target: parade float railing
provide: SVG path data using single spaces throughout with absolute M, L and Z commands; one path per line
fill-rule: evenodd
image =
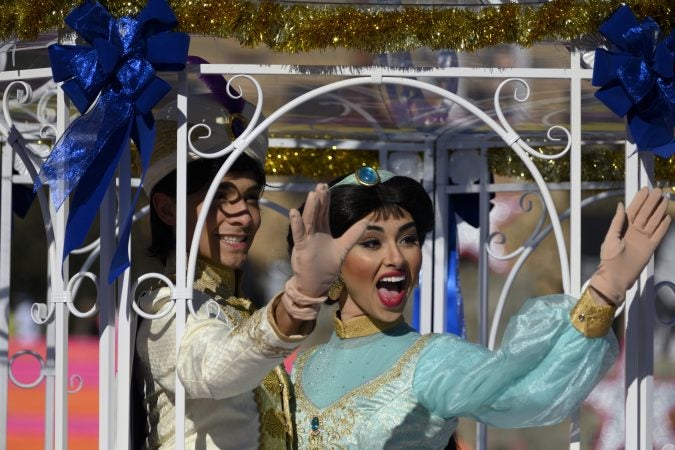
M 205 203 L 211 203 L 219 181 L 250 142 L 290 111 L 307 102 L 349 87 L 372 85 L 395 85 L 421 89 L 456 105 L 489 129 L 490 140 L 455 142 L 450 132 L 418 142 L 387 142 L 385 134 L 379 142 L 352 142 L 344 148 L 378 150 L 380 167 L 388 168 L 390 150 L 422 154 L 422 181 L 435 203 L 437 219 L 433 236 L 424 243 L 424 260 L 420 282 L 420 332 L 445 332 L 448 249 L 445 239 L 448 234 L 448 195 L 473 192 L 479 194 L 480 234 L 478 277 L 479 343 L 494 347 L 507 294 L 524 261 L 548 233 L 554 234 L 563 292 L 576 296 L 581 293 L 581 209 L 595 199 L 582 200 L 583 189 L 598 188 L 581 180 L 581 82 L 591 78 L 591 70 L 581 68 L 581 54 L 572 51 L 570 69 L 511 69 L 449 68 L 405 70 L 378 67 L 334 68 L 331 75 L 338 73 L 344 78 L 308 91 L 268 114 L 257 126 L 253 126 L 262 111 L 264 90 L 255 77 L 265 75 L 297 77 L 322 75 L 321 69 L 306 67 L 201 64 L 179 73 L 176 105 L 186 118 L 188 111 L 188 71 L 223 75 L 233 84 L 245 82 L 253 86 L 256 110 L 252 123 L 232 144 L 207 158 L 229 155 L 208 190 Z M 64 449 L 68 447 L 68 396 L 77 394 L 81 379 L 68 373 L 68 318 L 97 316 L 99 328 L 99 449 L 129 449 L 130 388 L 136 315 L 154 319 L 136 304 L 141 284 L 151 279 L 171 287 L 177 326 L 175 339 L 180 342 L 187 314 L 194 314 L 191 301 L 198 238 L 208 208 L 203 208 L 193 237 L 186 235 L 186 201 L 185 188 L 187 152 L 198 153 L 190 137 L 196 129 L 183 122 L 177 126 L 177 199 L 176 277 L 174 282 L 161 273 L 147 273 L 133 280 L 129 269 L 110 285 L 103 275 L 101 281 L 89 268 L 98 258 L 100 274 L 106 274 L 117 243 L 118 223 L 127 215 L 138 180 L 132 177 L 130 152 L 124 152 L 117 177 L 101 205 L 99 238 L 77 251 L 89 255 L 81 268 L 70 267 L 68 259 L 61 261 L 68 202 L 56 212 L 42 189 L 37 192 L 46 232 L 49 288 L 45 302 L 33 305 L 32 320 L 46 327 L 47 355 L 24 351 L 8 355 L 8 308 L 0 310 L 0 423 L 0 448 L 6 448 L 8 414 L 6 396 L 8 382 L 29 390 L 44 381 L 47 387 L 45 410 L 45 449 Z M 11 184 L 32 185 L 49 148 L 40 142 L 60 136 L 68 125 L 72 114 L 62 91 L 49 80 L 49 69 L 0 73 L 0 81 L 10 82 L 3 95 L 5 120 L 2 129 L 2 192 L 0 248 L 0 303 L 8 306 L 10 287 L 10 246 L 23 244 L 12 241 Z M 651 449 L 653 345 L 645 336 L 652 336 L 653 302 L 639 300 L 654 297 L 650 265 L 629 295 L 625 309 L 626 353 L 626 449 Z M 532 148 L 506 120 L 501 107 L 502 91 L 506 86 L 516 85 L 514 100 L 521 103 L 528 100 L 530 79 L 554 79 L 569 82 L 570 102 L 569 129 L 557 125 L 548 130 L 549 142 L 559 148 L 562 144 L 553 136 L 556 130 L 564 135 L 563 150 L 545 154 Z M 499 256 L 489 249 L 495 238 L 489 235 L 489 194 L 502 191 L 534 191 L 543 204 L 542 216 L 529 239 L 511 255 Z M 463 97 L 417 77 L 431 78 L 485 78 L 504 79 L 494 94 L 495 118 Z M 522 161 L 535 183 L 491 184 L 485 159 L 488 149 L 496 146 L 507 147 Z M 478 184 L 448 185 L 449 149 L 454 151 L 478 151 L 481 168 Z M 630 199 L 641 186 L 652 184 L 650 160 L 626 142 L 625 199 Z M 517 258 L 498 301 L 497 314 L 489 319 L 489 257 Z M 567 158 L 570 166 L 569 182 L 548 184 L 531 158 Z M 18 383 L 12 373 L 12 364 L 18 357 L 32 357 L 40 361 L 40 373 L 32 383 Z M 15 109 L 32 104 L 44 106 L 48 100 L 53 114 L 34 114 L 35 125 L 30 128 L 11 119 Z M 79 312 L 74 302 L 80 283 L 87 280 L 94 284 L 98 295 L 95 308 Z M 177 378 L 176 383 L 176 448 L 182 448 L 185 395 Z M 551 190 L 561 190 L 569 193 L 569 210 L 557 212 Z M 271 139 L 271 147 L 312 145 L 311 140 Z M 477 449 L 487 449 L 487 427 L 478 424 Z M 569 447 L 579 449 L 578 417 L 574 417 Z M 308 185 L 272 184 L 272 190 L 306 189 Z M 569 240 L 565 239 L 561 221 L 569 221 Z M 27 81 L 41 80 L 43 87 L 35 91 Z M 285 208 L 268 202 L 264 204 L 283 213 Z

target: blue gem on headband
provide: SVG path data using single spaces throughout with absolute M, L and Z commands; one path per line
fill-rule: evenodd
M 355 178 L 358 183 L 365 186 L 374 186 L 380 182 L 380 177 L 377 171 L 371 167 L 367 166 L 359 168 L 355 172 Z
M 385 182 L 395 176 L 394 173 L 384 170 L 377 170 L 369 166 L 359 167 L 353 174 L 346 177 L 331 187 L 332 188 L 342 185 L 359 185 L 369 187 L 377 185 L 381 182 Z

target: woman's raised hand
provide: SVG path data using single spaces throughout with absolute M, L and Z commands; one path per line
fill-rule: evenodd
M 644 188 L 638 192 L 625 211 L 622 203 L 617 206 L 616 213 L 612 221 L 601 248 L 600 257 L 601 261 L 596 271 L 591 277 L 590 286 L 602 296 L 605 300 L 618 306 L 624 301 L 626 292 L 634 283 L 646 265 L 668 229 L 671 219 L 667 213 L 668 199 L 663 196 L 661 189 L 656 188 L 652 190 Z
M 290 226 L 294 244 L 291 256 L 291 262 L 293 277 L 286 283 L 285 292 L 282 302 L 291 316 L 304 320 L 313 320 L 326 298 L 327 291 L 338 276 L 341 265 L 347 253 L 358 240 L 365 230 L 368 222 L 365 218 L 354 224 L 341 237 L 333 238 L 330 232 L 329 219 L 330 193 L 327 184 L 320 184 L 308 194 L 302 214 L 296 209 L 289 210 Z

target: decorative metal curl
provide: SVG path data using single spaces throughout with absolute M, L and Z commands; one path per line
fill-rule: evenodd
M 10 93 L 13 89 L 17 89 L 17 101 L 24 104 L 29 103 L 32 99 L 32 87 L 27 82 L 20 80 L 9 83 L 5 89 L 3 97 L 3 114 L 7 128 L 10 128 L 15 124 L 11 116 L 9 104 Z M 25 89 L 25 92 L 17 88 L 19 86 Z
M 523 245 L 511 253 L 504 255 L 499 255 L 490 248 L 493 243 L 502 244 L 506 244 L 506 236 L 501 232 L 496 232 L 489 235 L 487 241 L 486 250 L 489 256 L 495 259 L 502 261 L 510 260 L 522 254 L 525 249 L 534 245 L 536 246 L 535 241 L 543 226 L 546 218 L 546 208 L 541 195 L 539 192 L 527 192 L 522 194 L 519 200 L 519 204 L 522 211 L 526 213 L 532 211 L 533 207 L 533 201 L 525 199 L 531 195 L 536 195 L 542 205 L 542 209 L 537 223 L 532 232 Z
M 197 124 L 190 128 L 188 132 L 188 145 L 191 152 L 203 158 L 215 159 L 230 153 L 237 148 L 245 147 L 248 143 L 247 138 L 255 127 L 262 113 L 262 105 L 263 93 L 260 84 L 250 75 L 239 74 L 232 77 L 228 81 L 226 87 L 227 96 L 228 95 L 235 99 L 243 97 L 241 86 L 238 90 L 231 87 L 233 81 L 238 78 L 245 78 L 255 87 L 258 101 L 254 113 L 243 132 L 226 147 L 214 153 L 204 153 L 195 148 L 192 142 L 192 133 L 199 128 L 207 129 L 207 135 L 198 139 L 208 139 L 211 135 L 211 128 L 206 124 Z
M 53 373 L 47 370 L 44 358 L 36 352 L 31 350 L 21 350 L 13 355 L 8 362 L 9 369 L 8 374 L 12 383 L 18 387 L 25 389 L 31 389 L 39 385 L 43 381 L 46 376 L 53 376 Z M 13 365 L 16 360 L 24 355 L 31 356 L 37 360 L 40 366 L 39 371 L 39 376 L 33 381 L 29 383 L 24 383 L 18 380 L 13 373 Z M 77 393 L 82 390 L 84 383 L 83 378 L 78 374 L 74 374 L 70 378 L 68 393 L 73 394 Z
M 73 294 L 72 295 L 74 284 L 79 282 L 79 280 L 83 278 L 87 278 L 91 280 L 94 284 L 97 292 L 99 287 L 98 280 L 95 274 L 88 272 L 78 272 L 70 279 L 65 290 L 71 294 L 71 299 L 67 302 L 67 306 L 70 312 L 75 316 L 79 318 L 88 318 L 93 316 L 98 310 L 98 303 L 96 302 L 89 310 L 85 312 L 81 312 L 77 309 L 72 300 Z
M 37 107 L 37 119 L 42 125 L 39 136 L 44 139 L 56 139 L 57 134 L 56 123 L 56 117 L 52 109 L 47 106 L 52 97 L 57 96 L 57 91 L 55 90 L 49 90 L 43 95 L 39 99 Z M 50 148 L 44 154 L 40 153 L 39 156 L 45 159 L 49 156 Z
M 53 310 L 53 308 L 48 307 L 48 305 L 44 303 L 33 303 L 31 306 L 31 317 L 34 322 L 39 325 L 43 325 L 48 323 L 52 316 L 51 310 Z
M 133 285 L 131 289 L 132 307 L 137 314 L 141 317 L 151 320 L 162 318 L 168 315 L 174 307 L 175 301 L 172 294 L 170 302 L 171 306 L 162 312 L 155 314 L 145 312 L 136 302 L 136 292 L 140 284 L 144 281 L 150 279 L 158 279 L 162 281 L 171 289 L 171 293 L 175 292 L 175 286 L 171 280 L 163 274 L 157 273 L 147 273 L 140 276 Z
M 13 384 L 24 389 L 30 389 L 35 387 L 40 384 L 45 377 L 45 362 L 41 355 L 31 350 L 21 350 L 13 355 L 8 362 L 9 371 L 8 372 L 9 377 Z M 18 358 L 25 355 L 31 356 L 37 360 L 40 366 L 38 378 L 32 382 L 28 383 L 25 383 L 18 381 L 13 373 L 13 364 Z
M 83 379 L 79 374 L 75 374 L 70 376 L 69 382 L 69 386 L 68 393 L 71 394 L 75 394 L 82 390 L 84 383 Z
M 665 280 L 655 284 L 654 291 L 657 292 L 663 288 L 668 288 L 675 293 L 675 283 L 667 280 Z M 675 314 L 671 316 L 670 320 L 664 322 L 656 314 L 656 320 L 662 325 L 669 327 L 675 325 Z
M 510 125 L 504 116 L 500 102 L 501 92 L 502 88 L 507 84 L 511 82 L 517 82 L 521 84 L 525 87 L 525 95 L 520 98 L 517 86 L 514 90 L 514 100 L 519 103 L 523 103 L 529 98 L 530 92 L 530 88 L 525 80 L 518 78 L 509 78 L 500 83 L 495 92 L 494 99 L 494 107 L 499 121 L 502 126 L 510 135 L 513 142 L 518 141 L 523 150 L 533 157 L 546 160 L 553 160 L 561 158 L 568 153 L 571 148 L 571 134 L 566 128 L 561 125 L 554 125 L 549 128 L 547 132 L 548 139 L 554 141 L 561 141 L 562 139 L 553 136 L 554 130 L 560 130 L 565 134 L 567 141 L 565 148 L 558 153 L 552 154 L 544 154 L 530 147 Z

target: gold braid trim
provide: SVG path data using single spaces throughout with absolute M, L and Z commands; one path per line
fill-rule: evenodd
M 570 313 L 570 318 L 573 325 L 577 330 L 587 337 L 594 338 L 605 336 L 611 327 L 616 310 L 616 306 L 601 306 L 596 304 L 591 295 L 588 287 L 583 293 L 580 299 L 572 309 Z

